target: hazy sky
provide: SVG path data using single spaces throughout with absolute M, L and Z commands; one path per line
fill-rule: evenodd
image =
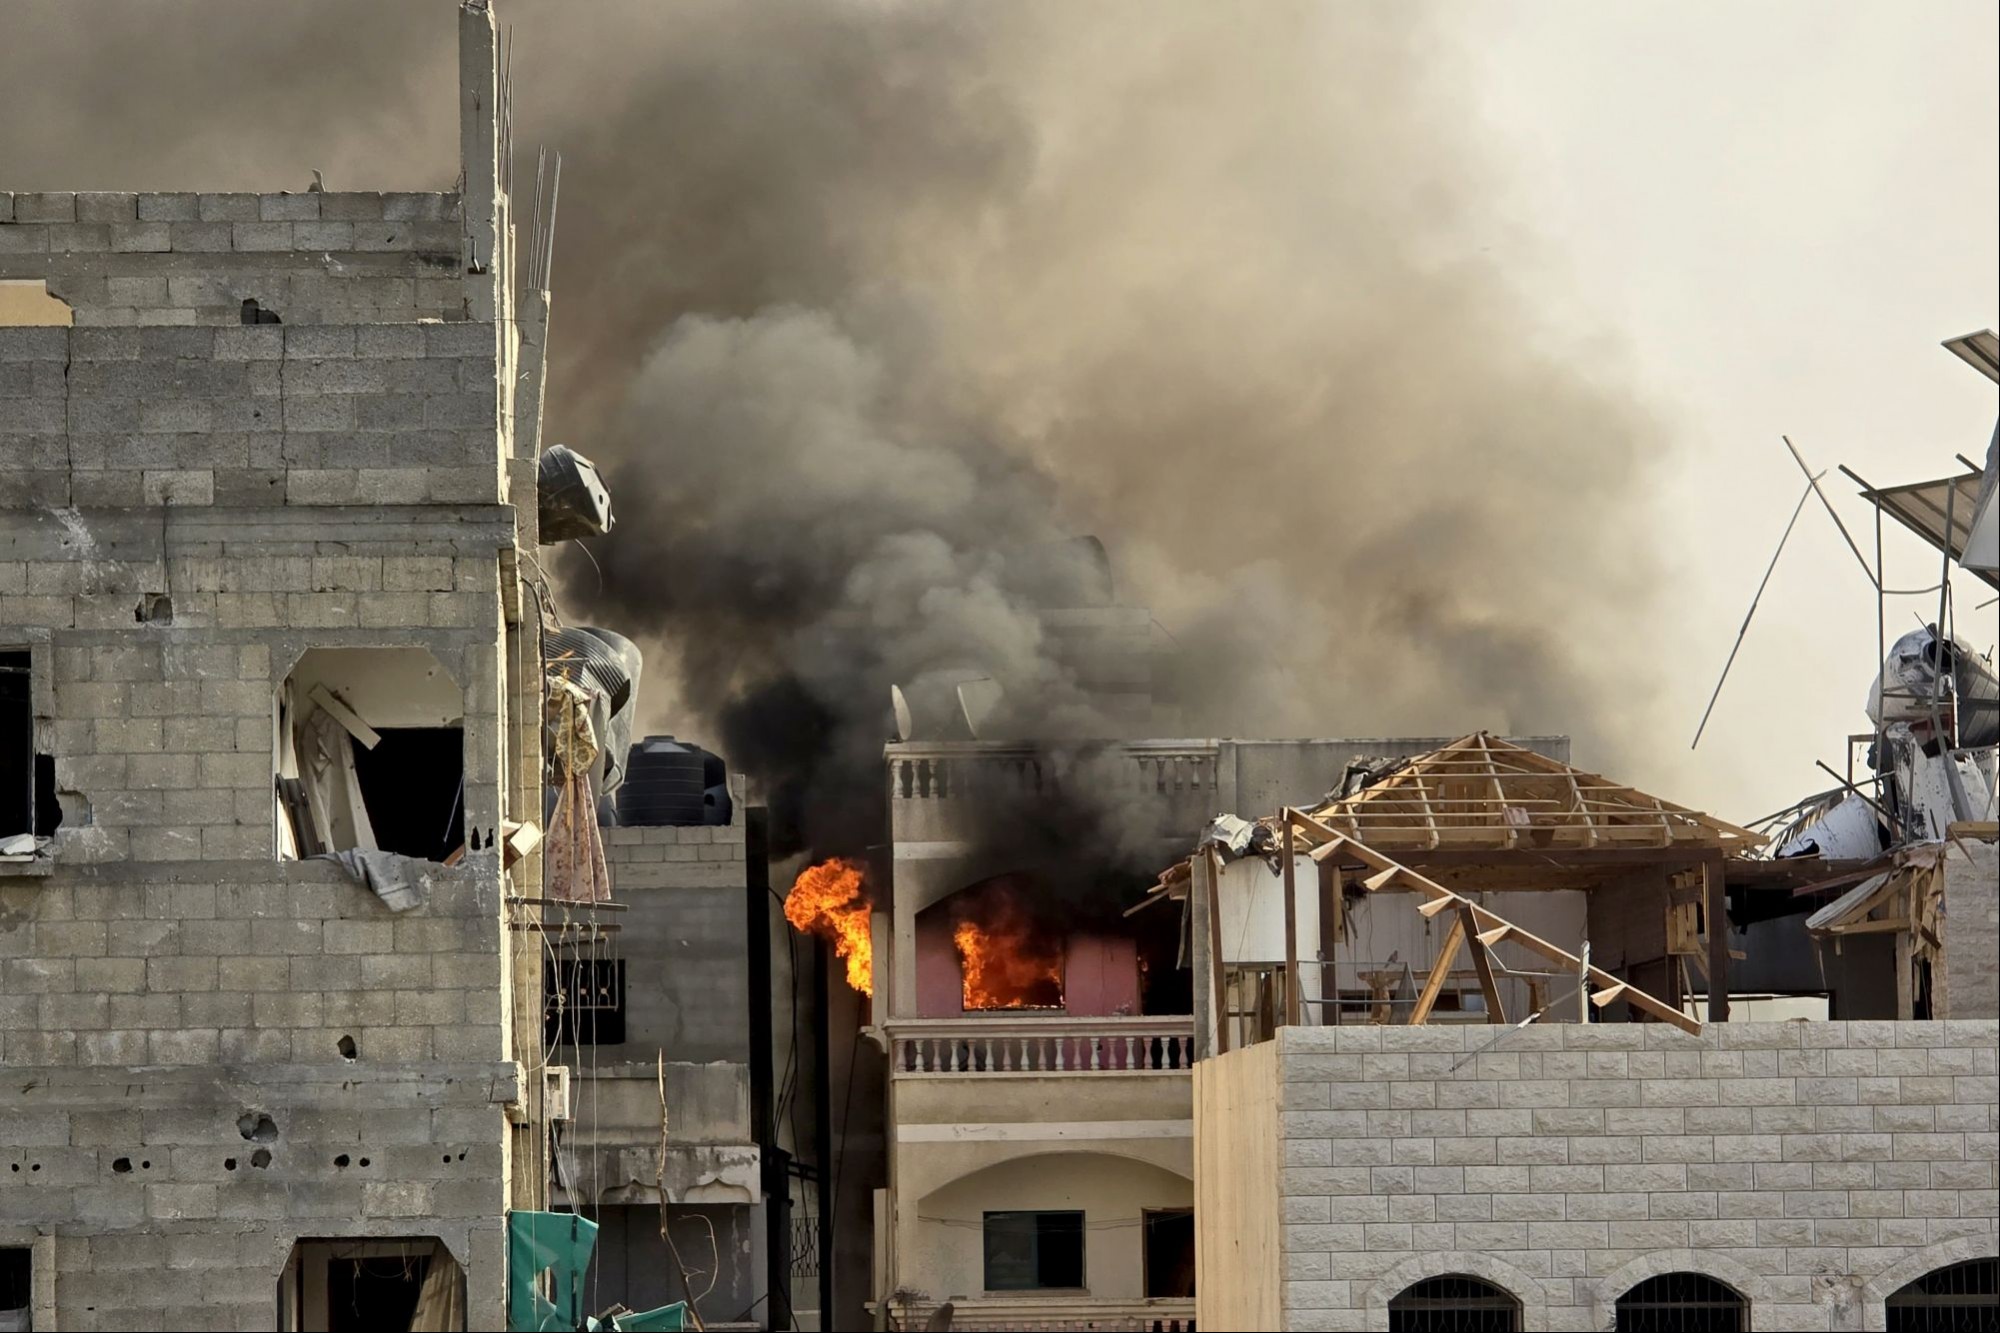
M 1666 572 L 1656 603 L 1661 686 L 1636 686 L 1633 707 L 1658 719 L 1645 750 L 1614 775 L 1732 819 L 1750 819 L 1826 785 L 1812 759 L 1839 764 L 1843 735 L 1862 728 L 1876 642 L 1874 597 L 1817 503 L 1801 518 L 1698 753 L 1687 744 L 1802 481 L 1778 436 L 1798 442 L 1865 547 L 1873 521 L 1835 463 L 1885 485 L 1945 474 L 1955 452 L 1982 459 L 1997 408 L 1993 386 L 1938 346 L 1940 339 L 1993 325 L 2000 300 L 1999 8 L 1985 0 L 1619 4 L 1543 1 L 1442 8 L 1457 43 L 1436 66 L 1481 168 L 1471 220 L 1490 234 L 1480 251 L 1533 293 L 1541 337 L 1616 387 L 1636 386 L 1668 442 L 1645 509 L 1614 525 L 1631 544 L 1593 553 L 1603 572 L 1656 561 Z M 335 187 L 437 188 L 449 182 L 454 145 L 450 5 L 370 5 L 363 23 L 341 2 L 282 12 L 291 31 L 266 60 L 243 46 L 264 5 L 183 3 L 166 10 L 72 0 L 0 0 L 0 188 L 300 188 L 316 165 Z M 1892 587 L 1935 583 L 1937 555 L 1892 525 L 1886 537 Z M 1960 631 L 1983 650 L 2000 638 L 2000 607 L 1974 608 L 1991 590 L 1961 579 Z M 674 41 L 674 8 L 664 3 L 631 29 L 629 46 Z M 1891 604 L 1891 636 L 1936 613 L 1931 597 Z M 333 72 L 370 95 L 329 104 L 310 93 Z M 634 147 L 633 164 L 688 148 L 663 124 L 657 142 Z M 80 128 L 80 108 L 121 119 L 115 142 Z M 534 45 L 516 68 L 524 114 L 534 106 Z M 557 59 L 621 61 L 550 37 Z M 1593 576 L 1572 568 L 1548 571 L 1556 586 Z M 565 210 L 588 208 L 566 181 Z
M 1571 329 L 1612 333 L 1612 354 L 1669 416 L 1679 448 L 1653 517 L 1677 576 L 1662 607 L 1681 645 L 1665 714 L 1686 725 L 1659 739 L 1663 794 L 1748 820 L 1826 784 L 1813 758 L 1840 766 L 1841 737 L 1868 728 L 1863 708 L 1876 645 L 1875 596 L 1817 501 L 1799 520 L 1697 753 L 1685 749 L 1803 481 L 1778 437 L 1788 433 L 1817 470 L 1844 463 L 1879 486 L 1955 472 L 1954 452 L 1983 462 L 1996 415 L 1995 386 L 1936 344 L 1994 323 L 2000 282 L 1999 8 L 1990 3 L 1692 4 L 1647 2 L 1607 7 L 1577 2 L 1480 6 L 1479 86 L 1467 95 L 1513 160 L 1502 215 L 1519 226 Z M 1934 586 L 1939 556 L 1891 522 L 1884 528 L 1890 587 Z M 1960 634 L 1985 651 L 2000 637 L 2000 606 L 1974 610 L 1993 590 L 1959 575 Z M 1866 551 L 1872 551 L 1872 510 L 1837 470 L 1822 482 Z M 1936 616 L 1935 596 L 1890 601 L 1890 638 Z

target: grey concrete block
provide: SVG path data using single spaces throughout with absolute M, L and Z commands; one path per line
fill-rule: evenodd
M 172 232 L 169 224 L 162 222 L 137 222 L 128 224 L 115 224 L 110 229 L 110 248 L 119 252 L 168 252 L 172 247 Z
M 319 220 L 321 194 L 317 192 L 262 194 L 258 200 L 260 219 L 267 221 Z
M 75 218 L 81 222 L 121 223 L 138 220 L 137 196 L 129 192 L 79 192 L 75 197 Z
M 14 194 L 14 220 L 19 223 L 56 223 L 76 221 L 76 195 L 72 192 L 23 192 Z
M 292 248 L 292 231 L 290 222 L 274 221 L 240 222 L 230 224 L 232 249 L 239 252 L 264 252 L 288 250 Z

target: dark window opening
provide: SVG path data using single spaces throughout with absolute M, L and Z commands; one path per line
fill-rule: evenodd
M 1912 991 L 1912 1017 L 1916 1022 L 1934 1019 L 1933 979 L 1931 962 L 1927 959 L 1916 959 L 1913 964 Z
M 466 1326 L 464 1271 L 447 1249 L 432 1237 L 303 1239 L 297 1242 L 278 1280 L 276 1328 L 304 1333 L 378 1333 L 382 1330 L 464 1330 Z
M 408 1329 L 415 1313 L 424 1278 L 431 1263 L 427 1255 L 332 1258 L 327 1268 L 328 1333 L 377 1333 L 384 1329 Z
M 1390 1333 L 1519 1333 L 1521 1322 L 1519 1300 L 1497 1286 L 1467 1275 L 1448 1275 L 1420 1281 L 1403 1290 L 1389 1302 Z
M 1748 1303 L 1742 1295 L 1720 1281 L 1699 1273 L 1675 1272 L 1650 1278 L 1635 1285 L 1617 1300 L 1615 1329 L 1622 1333 L 1739 1333 L 1747 1327 Z
M 992 1291 L 1084 1288 L 1084 1213 L 1080 1211 L 1003 1211 L 983 1213 L 985 1289 Z
M 2000 1327 L 2000 1259 L 1986 1258 L 1967 1261 L 1932 1271 L 1897 1290 L 1886 1300 L 1887 1333 L 1968 1333 Z
M 33 749 L 33 732 L 31 654 L 26 651 L 0 651 L 0 838 L 35 831 L 36 764 Z
M 443 861 L 464 842 L 463 730 L 458 728 L 382 728 L 379 741 L 372 749 L 351 738 L 355 773 L 377 848 L 432 861 Z
M 623 959 L 592 959 L 571 957 L 544 961 L 545 1045 L 613 1045 L 625 1042 L 625 967 Z
M 1144 1295 L 1149 1298 L 1189 1299 L 1195 1296 L 1195 1234 L 1193 1209 L 1164 1209 L 1143 1211 L 1144 1245 Z
M 25 1247 L 0 1248 L 0 1328 L 29 1328 L 25 1316 L 32 1304 L 32 1251 Z

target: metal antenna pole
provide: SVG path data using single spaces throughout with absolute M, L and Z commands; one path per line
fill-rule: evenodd
M 1812 474 L 1799 451 L 1786 436 L 1780 436 L 1807 480 L 1813 493 L 1817 494 L 1847 544 L 1873 585 L 1879 590 L 1881 586 L 1879 578 L 1870 569 L 1867 561 L 1819 485 L 1819 477 Z
M 1808 486 L 1802 493 L 1754 596 L 1751 604 L 1691 744 L 1691 750 L 1697 747 L 1729 672 L 1738 653 L 1764 591 L 1807 500 L 1817 491 L 1817 478 L 1808 474 Z

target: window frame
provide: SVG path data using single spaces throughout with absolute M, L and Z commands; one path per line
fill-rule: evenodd
M 982 1289 L 988 1293 L 1007 1295 L 1041 1292 L 1088 1293 L 1087 1213 L 1082 1209 L 996 1209 L 982 1211 Z M 1032 1263 L 1035 1279 L 1032 1283 L 995 1285 L 994 1281 L 993 1252 L 996 1219 L 1035 1218 L 1035 1225 L 1030 1237 L 1033 1243 Z M 1061 1234 L 1056 1228 L 1045 1226 L 1044 1219 L 1073 1218 L 1076 1249 L 1075 1265 L 1078 1282 L 1074 1285 L 1058 1285 L 1042 1281 L 1044 1266 L 1042 1247 L 1046 1235 Z
M 619 957 L 597 957 L 561 953 L 543 960 L 544 1046 L 600 1047 L 622 1045 L 628 1040 L 628 1001 L 626 960 Z M 589 988 L 594 991 L 603 983 L 598 977 L 609 974 L 616 1004 L 583 1005 L 580 1000 L 583 984 L 576 969 L 588 967 L 593 975 Z M 615 1015 L 615 1039 L 597 1034 L 608 1029 L 592 1024 L 590 1040 L 580 1040 L 575 1017 L 586 1012 Z M 559 995 L 563 1003 L 555 1003 Z

